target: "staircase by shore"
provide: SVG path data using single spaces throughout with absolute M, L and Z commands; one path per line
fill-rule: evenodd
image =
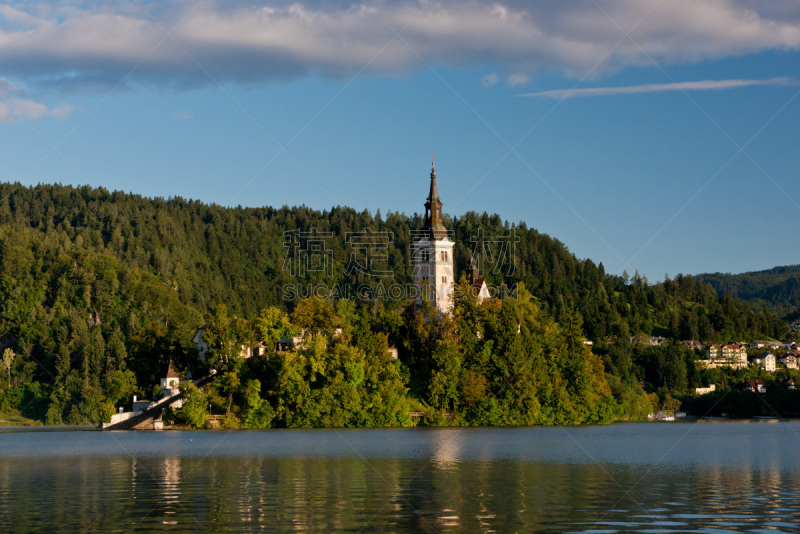
M 101 430 L 151 430 L 162 429 L 160 424 L 165 408 L 173 404 L 184 397 L 182 392 L 177 394 L 163 399 L 145 409 L 142 413 L 124 420 L 117 423 L 106 426 L 101 426 Z M 215 378 L 217 373 L 213 372 L 193 382 L 193 384 L 199 388 L 203 387 Z

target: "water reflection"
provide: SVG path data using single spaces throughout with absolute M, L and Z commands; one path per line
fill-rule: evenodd
M 702 447 L 723 448 L 730 435 L 711 432 L 665 461 L 651 463 L 647 452 L 626 462 L 618 461 L 618 449 L 632 440 L 639 446 L 648 444 L 654 430 L 646 426 L 639 428 L 623 427 L 624 440 L 615 444 L 603 428 L 596 449 L 588 449 L 591 435 L 578 436 L 594 460 L 577 454 L 568 458 L 541 457 L 564 432 L 504 432 L 451 430 L 396 434 L 407 438 L 415 453 L 383 455 L 386 433 L 348 433 L 349 452 L 324 455 L 274 453 L 283 436 L 294 441 L 331 439 L 333 444 L 344 437 L 326 433 L 291 434 L 265 433 L 241 434 L 239 455 L 209 455 L 220 434 L 192 433 L 206 455 L 179 453 L 181 436 L 166 438 L 140 434 L 130 438 L 148 445 L 125 444 L 116 455 L 67 455 L 55 444 L 51 455 L 5 456 L 0 442 L 0 532 L 67 531 L 160 531 L 267 532 L 368 531 L 422 532 L 559 531 L 749 531 L 765 529 L 780 532 L 796 531 L 795 519 L 799 514 L 800 473 L 794 456 L 744 448 L 756 455 L 735 465 Z M 170 454 L 152 454 L 152 443 L 171 444 Z M 509 450 L 528 451 L 514 455 Z

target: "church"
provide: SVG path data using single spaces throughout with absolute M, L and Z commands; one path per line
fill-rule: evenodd
M 417 303 L 425 299 L 441 313 L 446 314 L 451 312 L 453 307 L 454 279 L 453 253 L 454 242 L 450 240 L 442 220 L 442 203 L 437 191 L 436 176 L 434 165 L 432 164 L 429 195 L 425 204 L 424 227 L 415 234 L 412 243 L 412 258 L 414 269 L 414 280 L 417 291 Z

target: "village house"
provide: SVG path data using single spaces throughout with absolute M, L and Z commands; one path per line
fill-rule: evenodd
M 794 390 L 795 388 L 795 382 L 794 380 L 790 378 L 791 379 L 778 379 L 777 382 L 783 387 L 788 390 Z
M 766 347 L 773 349 L 777 349 L 783 347 L 783 343 L 775 341 L 756 340 L 749 344 L 749 348 L 754 349 L 760 349 Z
M 797 357 L 796 353 L 792 352 L 787 352 L 779 361 L 784 364 L 787 369 L 797 369 Z
M 765 352 L 758 356 L 759 357 L 754 358 L 753 363 L 759 366 L 759 368 L 768 372 L 774 372 L 776 369 L 776 359 L 774 355 L 769 352 Z
M 712 384 L 707 387 L 701 387 L 695 388 L 695 391 L 697 395 L 704 395 L 715 391 L 717 389 L 716 388 L 715 384 Z
M 700 341 L 694 340 L 683 340 L 682 342 L 688 349 L 693 350 L 697 352 L 702 352 L 703 348 L 703 347 Z
M 631 344 L 640 344 L 654 346 L 659 346 L 668 340 L 664 337 L 660 336 L 650 337 L 639 337 L 633 336 L 628 339 Z
M 760 393 L 766 393 L 766 387 L 763 381 L 759 379 L 747 379 L 743 385 L 743 390 Z
M 242 345 L 239 353 L 239 357 L 245 359 L 253 357 L 266 356 L 271 355 L 273 351 L 283 351 L 299 349 L 303 347 L 305 331 L 301 331 L 299 335 L 289 338 L 282 338 L 273 346 L 269 343 L 263 341 L 254 343 L 250 346 Z M 203 325 L 196 332 L 191 341 L 197 346 L 198 356 L 201 361 L 205 361 L 210 349 L 203 337 L 204 332 L 206 331 L 207 325 Z M 344 332 L 340 326 L 333 331 L 334 338 L 338 337 Z
M 708 368 L 727 367 L 734 369 L 742 369 L 747 367 L 747 361 L 746 344 L 730 343 L 725 345 L 712 344 L 707 346 L 705 350 L 705 355 Z
M 301 338 L 299 336 L 291 338 L 281 338 L 276 345 L 276 351 L 281 352 L 296 349 L 301 342 Z
M 191 341 L 197 346 L 198 356 L 201 361 L 205 361 L 206 359 L 209 348 L 207 343 L 204 341 L 203 336 L 207 325 L 204 325 L 198 328 Z

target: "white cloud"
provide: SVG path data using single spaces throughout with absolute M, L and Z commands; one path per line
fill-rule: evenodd
M 700 91 L 729 89 L 753 86 L 776 85 L 796 85 L 791 79 L 782 77 L 764 80 L 733 79 L 729 80 L 712 80 L 670 83 L 662 84 L 650 84 L 631 86 L 582 88 L 578 89 L 562 89 L 523 94 L 517 96 L 528 97 L 538 97 L 556 99 L 565 99 L 581 97 L 602 96 L 609 96 L 670 91 Z
M 800 7 L 739 0 L 606 0 L 601 2 L 533 0 L 374 0 L 362 3 L 315 0 L 296 2 L 277 0 L 266 7 L 254 3 L 210 0 L 198 3 L 175 0 L 143 4 L 133 0 L 99 0 L 89 3 L 66 0 L 54 3 L 22 3 L 0 9 L 0 72 L 16 77 L 78 87 L 94 84 L 116 85 L 121 80 L 171 87 L 211 83 L 209 76 L 220 82 L 256 83 L 311 73 L 331 77 L 351 76 L 363 69 L 371 75 L 392 75 L 426 67 L 426 62 L 452 67 L 492 66 L 509 79 L 545 68 L 578 77 L 597 76 L 631 66 L 660 62 L 691 62 L 775 50 L 800 49 Z
M 509 76 L 507 82 L 509 86 L 513 87 L 527 84 L 531 78 L 527 75 L 523 74 L 514 74 Z
M 10 99 L 6 101 L 0 101 L 0 124 L 11 124 L 20 120 L 34 120 L 46 117 L 65 118 L 74 110 L 74 106 L 66 105 L 53 108 L 49 108 L 43 104 L 34 101 L 22 99 Z
M 36 120 L 45 117 L 65 118 L 75 109 L 72 105 L 66 105 L 52 108 L 48 108 L 45 104 L 17 96 L 23 94 L 23 90 L 4 78 L 0 78 L 0 124 L 10 124 L 20 120 Z
M 496 73 L 490 73 L 483 78 L 482 83 L 484 86 L 491 87 L 497 84 L 499 80 L 499 75 Z
M 11 83 L 10 81 L 5 78 L 0 78 L 0 98 L 6 98 L 13 93 L 18 91 L 18 88 Z

